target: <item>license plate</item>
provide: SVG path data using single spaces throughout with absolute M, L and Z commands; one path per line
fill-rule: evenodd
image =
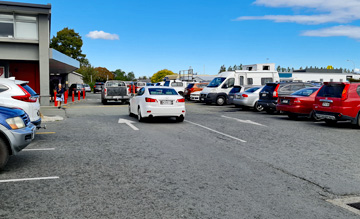
M 331 106 L 329 105 L 331 104 L 327 102 L 323 102 L 322 105 L 322 106 L 327 107 Z
M 266 97 L 267 96 L 264 92 L 262 95 L 262 97 Z
M 165 105 L 173 105 L 173 101 L 168 100 L 164 100 L 160 102 L 162 103 L 160 104 Z
M 289 102 L 289 100 L 285 99 L 284 99 L 280 101 L 283 103 L 286 104 L 290 103 Z

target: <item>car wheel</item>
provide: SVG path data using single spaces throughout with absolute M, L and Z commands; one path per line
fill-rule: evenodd
M 360 128 L 360 111 L 359 113 L 356 124 L 357 128 Z
M 2 138 L 1 140 L 0 138 L 0 171 L 3 170 L 3 169 L 7 162 L 9 158 L 9 152 L 7 146 Z
M 254 106 L 254 110 L 258 112 L 260 112 L 264 110 L 263 106 L 258 104 L 258 102 L 256 102 Z
M 144 119 L 143 118 L 141 114 L 141 111 L 139 106 L 138 111 L 138 120 L 139 122 L 143 122 Z
M 176 121 L 179 122 L 183 122 L 184 120 L 184 116 L 178 116 L 180 117 L 176 117 Z
M 326 119 L 325 122 L 327 125 L 335 125 L 337 122 L 337 120 L 332 120 Z
M 218 98 L 217 96 L 216 103 L 218 106 L 223 106 L 225 103 L 225 98 L 223 96 L 219 96 Z
M 313 110 L 310 114 L 309 118 L 310 116 L 310 120 L 311 119 L 314 121 L 319 121 L 322 119 L 319 119 L 316 115 L 314 111 Z

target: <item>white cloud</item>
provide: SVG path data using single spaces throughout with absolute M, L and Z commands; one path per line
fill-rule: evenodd
M 119 36 L 117 34 L 113 34 L 107 33 L 103 31 L 92 31 L 90 32 L 85 36 L 88 37 L 92 39 L 97 39 L 114 40 L 119 40 Z
M 348 26 L 340 25 L 342 26 L 337 26 L 323 29 L 306 31 L 301 34 L 304 36 L 323 37 L 343 36 L 355 39 L 360 40 L 360 27 L 356 26 Z
M 253 3 L 260 6 L 281 8 L 306 9 L 307 11 L 310 9 L 314 10 L 315 15 L 276 15 L 254 16 L 245 16 L 239 17 L 235 20 L 239 21 L 246 20 L 271 20 L 277 22 L 291 22 L 305 24 L 320 24 L 332 22 L 339 23 L 349 23 L 355 20 L 360 19 L 360 0 L 347 0 L 343 1 L 339 0 L 257 0 Z

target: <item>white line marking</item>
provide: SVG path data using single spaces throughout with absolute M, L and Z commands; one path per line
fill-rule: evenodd
M 246 141 L 235 137 L 229 135 L 215 130 L 199 124 L 192 122 L 186 120 L 186 122 L 190 123 L 194 125 L 198 126 L 211 131 L 219 134 L 233 139 L 241 142 L 246 143 Z
M 118 121 L 118 123 L 125 123 L 126 124 L 134 130 L 136 130 L 134 131 L 140 130 L 131 123 L 135 123 L 134 122 L 126 119 L 121 119 L 121 117 Z
M 41 180 L 52 179 L 56 179 L 60 178 L 57 176 L 53 176 L 55 177 L 45 177 L 31 178 L 15 179 L 4 180 L 0 180 L 0 183 L 9 182 L 15 182 L 26 181 Z
M 235 118 L 229 117 L 222 115 L 221 117 L 235 120 L 239 122 L 251 124 L 261 126 L 266 127 L 268 126 L 258 123 L 254 122 L 250 120 L 243 120 Z
M 37 149 L 24 149 L 21 151 L 46 151 L 55 150 L 55 148 L 41 148 Z

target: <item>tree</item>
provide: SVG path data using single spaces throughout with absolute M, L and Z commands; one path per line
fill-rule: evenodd
M 287 72 L 290 72 L 291 71 L 289 67 L 287 68 Z
M 165 76 L 168 75 L 172 75 L 176 74 L 171 71 L 167 69 L 162 69 L 164 70 L 161 70 L 157 72 L 151 77 L 151 81 L 152 83 L 156 83 L 162 81 Z
M 126 72 L 121 70 L 122 69 L 117 69 L 113 72 L 112 72 L 115 76 L 115 78 L 113 79 L 118 80 L 126 81 L 128 80 L 127 77 Z
M 75 72 L 77 72 L 83 75 L 83 79 L 85 83 L 90 84 L 92 82 L 96 81 L 98 78 L 97 72 L 95 70 L 91 65 L 87 66 L 82 66 Z
M 95 70 L 97 73 L 98 78 L 96 78 L 100 81 L 113 80 L 114 78 L 114 74 L 107 69 L 103 67 L 99 67 L 95 68 Z
M 238 70 L 238 66 L 236 64 L 233 66 L 233 70 Z
M 81 63 L 86 62 L 85 58 L 86 56 L 87 55 L 83 54 L 81 49 L 83 45 L 83 42 L 80 35 L 73 30 L 75 29 L 70 29 L 66 27 L 62 30 L 56 33 L 58 34 L 52 38 L 50 43 L 50 47 L 60 52 L 77 60 L 81 62 Z M 88 64 L 88 59 L 87 62 Z
M 226 69 L 225 65 L 222 65 L 220 68 L 219 73 L 227 71 L 226 70 Z
M 230 65 L 227 70 L 228 71 L 233 71 L 232 67 Z
M 128 81 L 132 81 L 137 79 L 135 79 L 135 75 L 132 71 L 128 73 L 127 76 Z
M 243 65 L 241 63 L 239 66 L 239 70 L 243 70 Z
M 277 66 L 277 72 L 280 72 L 281 70 L 281 66 Z

